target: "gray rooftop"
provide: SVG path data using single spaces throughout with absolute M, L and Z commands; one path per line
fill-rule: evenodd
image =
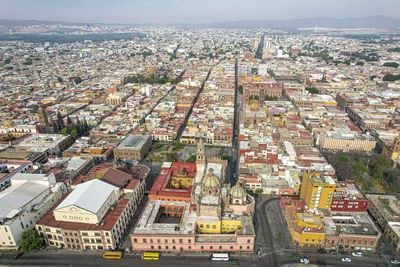
M 28 182 L 21 183 L 16 185 L 13 185 L 0 193 L 0 218 L 4 218 L 11 219 L 26 205 L 45 191 L 49 189 L 49 187 L 42 184 L 36 182 L 32 182 L 28 181 Z
M 130 149 L 128 148 L 136 149 L 140 149 L 147 141 L 151 137 L 148 135 L 128 135 L 118 146 L 117 148 L 122 149 Z

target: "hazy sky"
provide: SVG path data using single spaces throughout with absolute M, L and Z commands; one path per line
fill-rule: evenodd
M 32 19 L 83 22 L 128 23 L 190 23 L 258 19 L 283 19 L 325 16 L 332 17 L 359 17 L 379 15 L 400 18 L 400 0 L 0 0 L 0 19 Z

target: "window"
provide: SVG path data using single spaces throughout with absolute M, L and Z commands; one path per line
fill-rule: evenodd
M 88 236 L 88 233 L 84 232 L 82 232 L 82 236 Z
M 133 241 L 133 243 L 137 243 L 137 238 L 134 238 Z
M 147 243 L 147 239 L 144 238 L 143 241 L 143 243 Z
M 168 243 L 168 239 L 165 239 L 165 243 Z
M 212 225 L 212 229 L 216 229 L 216 225 Z
M 251 241 L 249 238 L 247 241 L 248 244 L 252 242 Z
M 179 243 L 183 243 L 183 239 L 179 239 Z

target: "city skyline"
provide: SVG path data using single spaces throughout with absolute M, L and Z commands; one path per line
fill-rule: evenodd
M 14 1 L 6 0 L 0 0 L 1 9 L 0 14 L 0 19 L 11 19 L 22 20 L 27 19 L 57 21 L 93 23 L 120 23 L 139 24 L 154 23 L 158 24 L 191 23 L 205 23 L 247 20 L 280 20 L 319 17 L 345 18 L 352 17 L 356 18 L 380 15 L 395 18 L 400 18 L 396 10 L 400 10 L 400 2 L 393 0 L 383 0 L 377 6 L 374 0 L 356 0 L 348 1 L 342 0 L 336 1 L 328 0 L 322 5 L 316 0 L 296 1 L 292 0 L 272 1 L 252 0 L 248 1 L 238 0 L 220 0 L 216 2 L 209 0 L 202 1 L 192 0 L 152 0 L 148 1 L 140 0 L 129 1 L 121 0 L 110 2 L 102 0 L 98 1 L 91 0 L 77 1 L 73 0 L 69 1 L 65 0 L 54 1 L 44 0 L 33 1 L 21 0 Z

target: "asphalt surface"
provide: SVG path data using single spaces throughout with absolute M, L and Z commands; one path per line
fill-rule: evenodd
M 139 256 L 125 256 L 119 260 L 104 259 L 98 254 L 74 254 L 70 253 L 66 254 L 56 253 L 51 254 L 37 253 L 23 256 L 14 260 L 14 254 L 2 255 L 0 259 L 0 266 L 105 266 L 120 266 L 141 267 L 164 266 L 180 267 L 199 266 L 234 266 L 229 262 L 214 262 L 208 260 L 208 255 L 186 256 L 161 256 L 160 261 L 142 261 Z M 300 255 L 309 257 L 311 267 L 316 265 L 323 266 L 364 266 L 366 267 L 389 266 L 387 262 L 383 259 L 378 257 L 360 257 L 362 258 L 351 257 L 352 263 L 342 263 L 340 255 L 316 254 L 306 253 Z M 271 258 L 271 254 L 262 258 L 252 257 L 243 257 L 239 256 L 234 258 L 239 260 L 240 266 L 245 266 L 249 267 L 256 266 L 288 266 L 299 263 L 299 259 L 292 256 L 291 252 L 279 252 L 276 257 L 277 262 L 273 264 L 267 258 Z

